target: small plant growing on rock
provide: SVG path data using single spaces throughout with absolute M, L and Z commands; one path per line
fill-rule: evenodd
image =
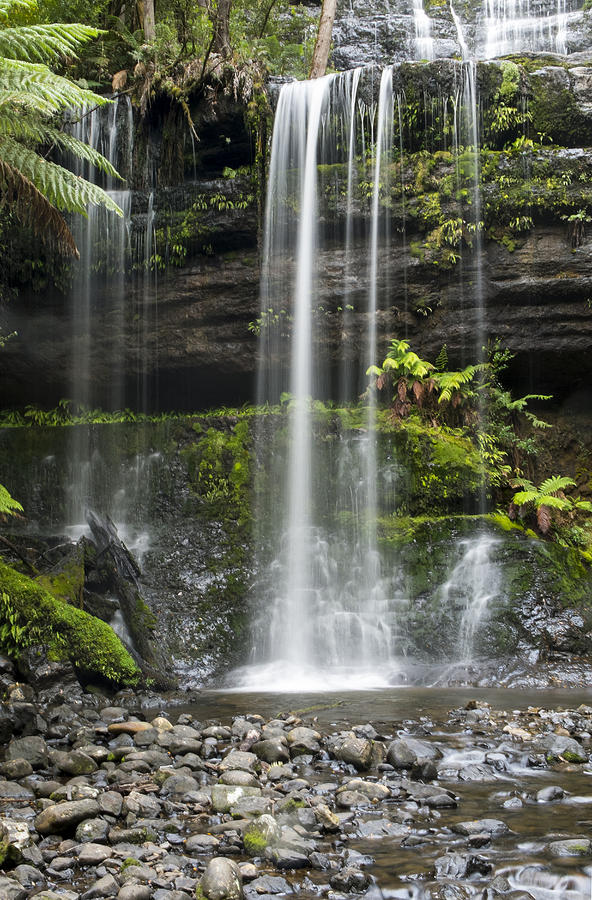
M 571 513 L 581 511 L 592 513 L 592 502 L 568 498 L 564 492 L 565 488 L 572 487 L 576 484 L 574 480 L 568 477 L 555 475 L 548 478 L 537 487 L 531 482 L 525 479 L 517 479 L 514 485 L 523 488 L 514 494 L 509 511 L 510 518 L 515 519 L 518 514 L 522 518 L 531 511 L 535 512 L 538 530 L 544 535 L 548 534 L 551 527 L 553 510 Z

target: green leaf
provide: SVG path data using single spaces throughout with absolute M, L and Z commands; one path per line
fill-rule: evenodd
M 0 483 L 0 515 L 16 515 L 20 512 L 23 512 L 23 508 L 21 504 L 11 496 L 7 489 L 2 485 Z
M 541 483 L 539 490 L 541 494 L 548 495 L 552 494 L 571 486 L 575 486 L 575 481 L 569 477 L 561 476 L 552 476 Z

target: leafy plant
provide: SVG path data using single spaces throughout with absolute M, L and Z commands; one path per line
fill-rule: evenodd
M 545 535 L 549 532 L 552 522 L 552 511 L 557 510 L 565 512 L 583 511 L 592 514 L 592 503 L 579 498 L 573 499 L 566 496 L 564 492 L 566 488 L 575 486 L 575 481 L 569 477 L 555 475 L 548 478 L 537 487 L 531 482 L 525 479 L 515 479 L 515 485 L 523 488 L 514 494 L 510 508 L 510 517 L 515 519 L 517 509 L 521 517 L 532 508 L 535 513 L 539 531 Z
M 19 513 L 24 511 L 22 505 L 12 497 L 6 488 L 0 484 L 0 519 L 4 519 L 8 516 L 18 516 Z

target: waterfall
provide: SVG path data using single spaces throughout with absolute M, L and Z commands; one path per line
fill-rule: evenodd
M 459 637 L 456 649 L 456 658 L 461 663 L 471 662 L 475 655 L 475 638 L 487 615 L 488 608 L 500 591 L 500 573 L 498 567 L 492 561 L 492 551 L 498 542 L 491 536 L 484 534 L 474 538 L 460 541 L 458 547 L 460 558 L 441 589 L 440 602 L 447 607 L 457 609 L 460 613 Z
M 413 15 L 415 30 L 415 51 L 418 59 L 428 60 L 433 60 L 435 56 L 434 45 L 434 41 L 431 35 L 431 22 L 429 17 L 425 11 L 423 4 L 423 0 L 413 0 Z
M 485 42 L 483 56 L 487 59 L 524 51 L 567 53 L 567 29 L 569 17 L 566 0 L 556 0 L 555 9 L 551 12 L 537 11 L 535 4 L 531 4 L 531 0 L 484 0 L 484 15 Z

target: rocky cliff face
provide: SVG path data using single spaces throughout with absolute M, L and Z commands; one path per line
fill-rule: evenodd
M 469 223 L 474 219 L 474 166 L 469 159 L 452 151 L 436 122 L 459 78 L 460 64 L 452 60 L 402 65 L 394 70 L 395 89 L 406 102 L 402 155 L 393 164 L 391 184 L 380 199 L 392 220 L 390 244 L 382 250 L 378 269 L 382 352 L 392 337 L 406 335 L 421 354 L 433 358 L 445 342 L 452 359 L 472 360 L 482 339 L 499 338 L 517 354 L 513 376 L 522 383 L 564 395 L 585 372 L 592 339 L 589 309 L 592 292 L 592 155 L 592 70 L 589 57 L 522 57 L 515 63 L 478 65 L 483 148 L 479 159 L 483 228 L 480 242 L 460 233 L 452 247 L 441 237 L 446 222 Z M 7 328 L 18 332 L 3 351 L 0 360 L 5 405 L 52 404 L 71 394 L 73 381 L 87 379 L 87 395 L 93 405 L 112 406 L 114 379 L 122 380 L 117 395 L 126 406 L 166 409 L 203 408 L 222 402 L 237 403 L 253 398 L 260 266 L 258 198 L 251 176 L 227 168 L 227 178 L 199 179 L 183 186 L 133 194 L 131 234 L 145 230 L 149 207 L 153 216 L 153 252 L 150 259 L 128 256 L 124 302 L 116 297 L 106 272 L 91 277 L 105 280 L 91 311 L 92 333 L 87 335 L 91 366 L 72 372 L 72 347 L 85 336 L 72 330 L 72 309 L 82 300 L 53 291 L 21 298 L 8 307 Z M 325 316 L 327 349 L 338 365 L 336 336 L 346 331 L 349 358 L 357 359 L 367 294 L 371 172 L 360 171 L 355 210 L 352 279 L 344 285 L 344 205 L 336 184 L 344 172 L 325 172 L 321 226 L 327 233 L 320 280 L 319 315 Z M 527 111 L 514 133 L 495 130 L 500 111 Z M 370 70 L 360 91 L 366 105 L 371 107 L 379 78 Z M 483 285 L 483 308 L 475 306 L 473 285 L 479 276 Z M 121 358 L 121 375 L 113 371 L 113 345 Z M 355 309 L 346 321 L 342 314 L 345 302 Z M 217 156 L 214 169 L 226 160 Z

